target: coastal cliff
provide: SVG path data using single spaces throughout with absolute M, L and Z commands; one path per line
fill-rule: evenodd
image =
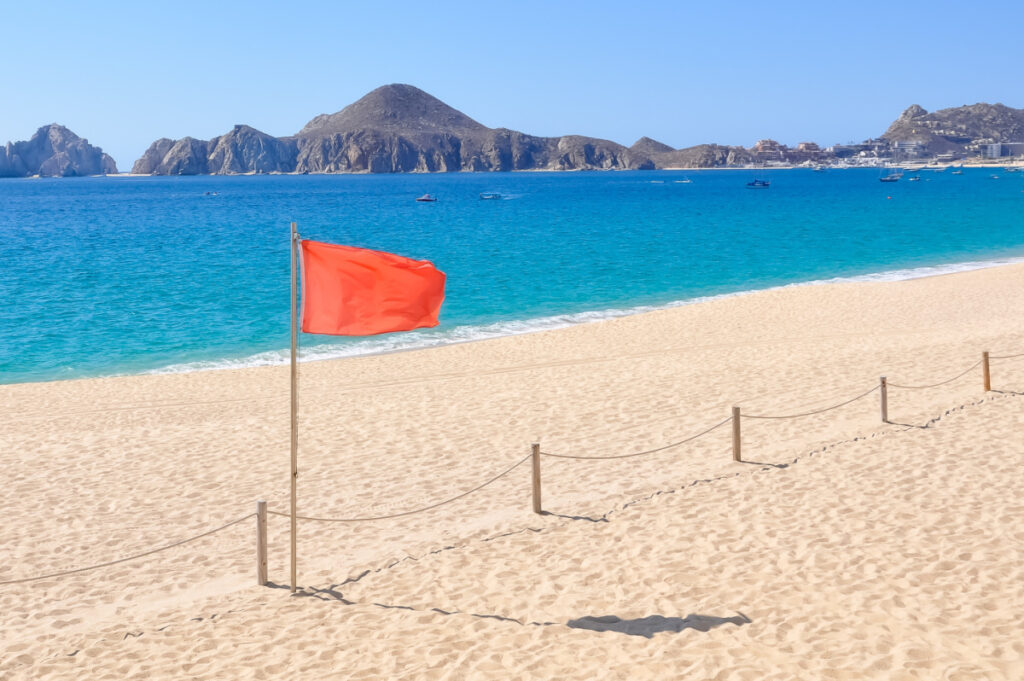
M 236 125 L 230 132 L 207 141 L 187 137 L 176 141 L 162 138 L 153 143 L 140 159 L 135 162 L 132 172 L 138 174 L 179 175 L 214 174 L 237 174 L 253 172 L 290 172 L 294 170 L 297 151 L 295 141 L 291 139 L 279 139 L 245 125 Z
M 454 172 L 463 171 L 629 169 L 654 169 L 654 163 L 645 155 L 608 140 L 572 135 L 560 137 L 539 137 L 503 128 L 488 128 L 425 92 L 409 85 L 387 85 L 375 90 L 337 113 L 317 115 L 292 137 L 276 138 L 247 126 L 237 126 L 226 135 L 207 141 L 186 138 L 179 140 L 158 139 L 135 164 L 132 172 L 157 175 L 224 174 L 259 172 L 336 173 Z
M 0 151 L 0 177 L 22 177 L 36 175 L 44 177 L 67 177 L 117 173 L 116 163 L 100 148 L 89 144 L 87 140 L 78 136 L 66 127 L 54 123 L 40 127 L 29 141 L 9 142 Z
M 1024 111 L 999 104 L 979 104 L 930 112 L 915 104 L 904 111 L 880 139 L 823 149 L 813 142 L 803 142 L 792 148 L 767 138 L 750 147 L 705 144 L 679 149 L 644 136 L 628 147 L 608 140 L 575 135 L 541 137 L 505 128 L 490 128 L 412 85 L 395 84 L 379 87 L 337 113 L 317 115 L 292 136 L 278 138 L 246 125 L 237 125 L 225 135 L 208 140 L 190 138 L 156 140 L 133 166 L 133 173 L 162 175 L 231 174 L 258 173 L 378 173 L 543 170 L 615 170 L 734 167 L 755 164 L 827 164 L 834 161 L 869 164 L 894 156 L 924 158 L 945 154 L 955 157 L 979 153 L 985 143 L 1024 141 Z

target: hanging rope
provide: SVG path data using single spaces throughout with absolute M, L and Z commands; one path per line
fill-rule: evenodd
M 869 390 L 855 397 L 841 403 L 817 410 L 801 413 L 789 415 L 759 415 L 741 414 L 741 418 L 754 419 L 765 419 L 778 420 L 798 418 L 809 416 L 822 413 L 845 406 L 866 396 L 879 389 L 877 385 Z
M 340 522 L 345 523 L 362 522 L 391 519 L 415 514 L 431 510 L 458 500 L 484 488 L 500 479 L 527 461 L 532 454 L 528 455 L 504 471 L 478 486 L 449 499 L 424 507 L 413 510 L 380 516 L 353 518 L 327 518 L 296 515 L 296 519 L 301 520 L 321 522 Z M 290 517 L 290 514 L 274 511 L 268 511 L 269 514 L 284 517 Z
M 91 566 L 34 577 L 3 581 L 0 581 L 0 586 L 12 584 L 30 582 L 79 573 L 110 566 L 134 560 L 189 543 L 221 531 L 251 518 L 257 514 L 253 513 L 198 535 L 131 556 Z
M 692 441 L 720 427 L 731 420 L 731 416 L 716 424 L 697 434 L 680 441 L 672 443 L 653 449 L 640 452 L 619 455 L 599 456 L 569 455 L 540 452 L 544 456 L 565 459 L 588 460 L 606 460 L 630 458 L 660 452 Z
M 917 390 L 922 389 L 928 389 L 942 386 L 953 382 L 961 378 L 981 364 L 983 360 L 979 360 L 961 373 L 951 378 L 941 382 L 933 384 L 920 386 L 911 386 L 895 384 L 890 382 L 888 384 L 889 387 L 904 389 L 913 389 Z

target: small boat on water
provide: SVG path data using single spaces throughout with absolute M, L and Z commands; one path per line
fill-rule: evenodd
M 428 193 L 416 199 L 417 202 L 436 202 L 437 198 L 433 196 Z
M 898 168 L 894 168 L 886 174 L 880 177 L 879 176 L 879 181 L 888 183 L 892 182 L 896 182 L 903 177 L 904 173 Z
M 951 174 L 956 175 L 961 175 L 963 174 L 963 170 L 961 169 L 955 169 L 957 170 L 953 170 Z
M 917 182 L 921 181 L 921 177 L 916 175 L 914 175 L 908 179 L 908 181 L 913 182 Z
M 760 179 L 756 179 L 746 184 L 747 188 L 770 188 L 770 181 Z
M 491 193 L 480 193 L 478 197 L 482 200 L 500 200 L 504 197 L 499 193 L 489 192 Z
M 673 181 L 676 183 L 690 184 L 693 181 L 689 178 L 685 178 L 683 179 Z
M 1014 173 L 1019 172 L 1020 169 L 1017 167 L 1005 167 L 1004 166 L 1003 171 L 1007 173 Z

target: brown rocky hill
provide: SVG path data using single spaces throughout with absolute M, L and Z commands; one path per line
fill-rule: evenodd
M 629 148 L 631 152 L 642 155 L 650 156 L 656 154 L 674 151 L 673 147 L 645 136 L 639 139 Z
M 276 138 L 246 126 L 237 126 L 228 134 L 207 142 L 188 138 L 176 141 L 164 139 L 155 141 L 133 168 L 133 172 L 152 174 L 222 174 L 271 171 L 329 173 L 360 172 L 378 173 L 527 170 L 650 169 L 655 165 L 647 156 L 610 141 L 580 136 L 540 137 L 502 128 L 488 128 L 418 88 L 394 83 L 377 89 L 337 113 L 316 116 L 292 137 Z
M 923 143 L 931 153 L 962 150 L 971 145 L 996 142 L 1024 142 L 1024 109 L 1016 109 L 1000 104 L 979 103 L 974 105 L 943 109 L 930 113 L 918 105 L 911 105 L 884 133 L 883 138 L 892 141 L 917 141 Z
M 754 157 L 750 151 L 742 147 L 736 146 L 726 146 L 715 144 L 704 144 L 691 147 L 667 152 L 652 154 L 651 157 L 658 168 L 710 168 L 749 164 L 754 161 Z
M 294 169 L 297 150 L 295 139 L 279 139 L 245 125 L 236 125 L 230 132 L 207 141 L 188 137 L 177 140 L 162 138 L 153 143 L 140 159 L 133 164 L 133 173 L 165 175 L 227 174 L 240 174 L 252 172 L 290 172 Z
M 47 177 L 67 177 L 117 173 L 116 163 L 98 147 L 90 145 L 86 139 L 81 138 L 64 126 L 54 123 L 40 127 L 29 141 L 9 142 L 0 151 L 0 177 L 22 177 L 36 175 Z

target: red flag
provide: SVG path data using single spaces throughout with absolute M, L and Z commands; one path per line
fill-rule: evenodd
M 333 244 L 305 240 L 301 243 L 302 265 L 302 331 L 308 333 L 354 336 L 372 335 L 437 326 L 439 313 L 444 297 L 445 274 L 428 261 L 415 260 L 389 253 Z

